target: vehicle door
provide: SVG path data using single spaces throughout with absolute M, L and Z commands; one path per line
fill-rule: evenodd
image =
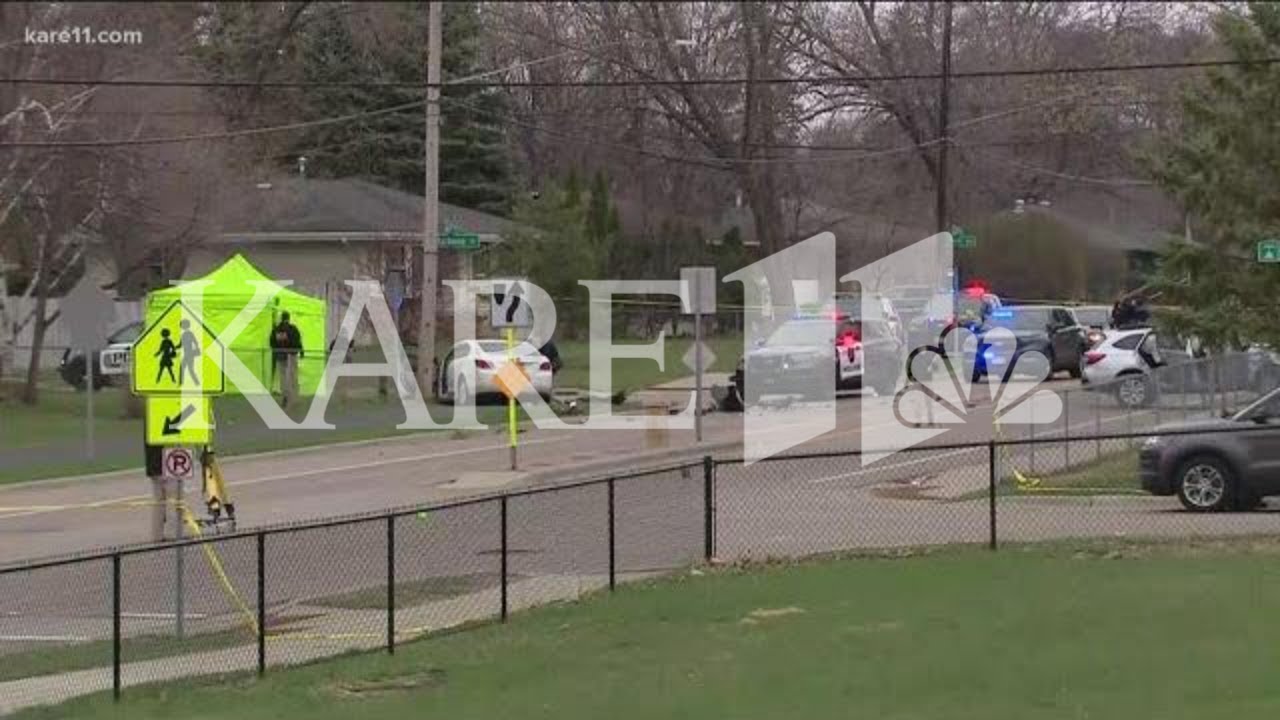
M 1246 471 L 1252 483 L 1264 485 L 1264 491 L 1273 492 L 1280 492 L 1280 391 L 1267 396 L 1246 411 L 1241 421 L 1254 427 L 1243 432 L 1248 470 Z
M 1154 344 L 1157 355 L 1164 365 L 1154 372 L 1163 391 L 1170 392 L 1197 392 L 1205 390 L 1207 377 L 1201 372 L 1207 369 L 1206 363 L 1194 358 L 1188 343 L 1174 334 L 1165 332 L 1151 332 L 1147 338 L 1154 338 Z
M 446 354 L 441 362 L 436 378 L 436 396 L 440 398 L 449 398 L 453 387 L 451 371 L 457 347 L 450 349 Z
M 1055 359 L 1059 367 L 1079 367 L 1082 348 L 1081 329 L 1075 318 L 1068 309 L 1059 307 L 1051 310 L 1050 315 L 1051 345 L 1053 349 Z

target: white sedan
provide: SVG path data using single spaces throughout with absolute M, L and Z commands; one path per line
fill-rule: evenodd
M 508 361 L 506 342 L 502 340 L 464 340 L 454 345 L 444 359 L 437 377 L 436 395 L 441 401 L 472 405 L 478 397 L 501 395 L 495 376 Z M 553 386 L 553 373 L 551 361 L 528 343 L 519 343 L 514 350 L 515 358 L 528 377 L 530 386 L 545 400 L 550 397 Z M 468 378 L 466 370 L 468 365 L 474 369 L 474 378 Z

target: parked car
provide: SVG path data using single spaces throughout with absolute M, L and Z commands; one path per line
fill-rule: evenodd
M 863 316 L 862 305 L 862 296 L 858 293 L 847 293 L 836 293 L 831 308 L 832 318 L 838 323 L 860 320 Z M 885 322 L 893 333 L 905 344 L 907 339 L 905 325 L 893 301 L 885 295 L 873 293 L 868 298 L 878 310 L 880 318 Z
M 474 339 L 462 341 L 454 345 L 444 357 L 437 378 L 436 396 L 440 401 L 466 405 L 475 403 L 481 399 L 490 399 L 502 395 L 495 378 L 498 372 L 507 361 L 506 342 L 502 340 Z M 550 398 L 554 386 L 552 361 L 528 343 L 521 343 L 515 349 L 517 359 L 529 379 L 531 386 L 544 400 Z M 466 376 L 463 363 L 471 363 L 474 367 L 474 388 Z
M 1164 424 L 1157 428 L 1154 436 L 1146 440 L 1139 452 L 1139 473 L 1143 489 L 1154 495 L 1176 495 L 1186 509 L 1197 512 L 1249 509 L 1260 504 L 1265 496 L 1280 495 L 1280 388 L 1276 388 L 1235 414 L 1223 418 Z M 1201 434 L 1191 434 L 1197 430 L 1214 431 Z
M 829 319 L 791 319 L 778 327 L 763 343 L 747 352 L 740 361 L 732 379 L 739 397 L 754 405 L 765 394 L 805 395 L 812 396 L 834 380 L 835 390 L 855 390 L 871 388 L 881 395 L 893 393 L 902 370 L 905 347 L 897 333 L 886 321 L 867 319 L 841 322 L 830 347 L 813 342 L 831 331 L 822 325 Z M 747 385 L 749 368 L 751 385 Z
M 994 309 L 978 333 L 979 339 L 977 357 L 967 358 L 974 369 L 974 376 L 980 378 L 993 371 L 1003 374 L 1015 367 L 1025 353 L 1038 352 L 1047 358 L 1049 374 L 1064 370 L 1074 378 L 1081 377 L 1086 342 L 1085 333 L 1070 309 L 1062 306 L 1036 305 L 1010 305 Z M 986 334 L 997 328 L 1008 329 L 1014 335 L 1015 347 L 1011 349 L 996 348 L 986 341 Z
M 100 365 L 100 353 L 102 349 L 114 349 L 129 350 L 141 334 L 144 328 L 142 322 L 134 322 L 117 329 L 108 336 L 107 345 L 90 353 L 91 358 L 87 363 L 84 351 L 70 348 L 64 350 L 58 369 L 60 377 L 67 383 L 78 390 L 87 388 L 86 367 L 92 367 L 94 387 L 99 388 L 115 386 L 117 382 L 128 383 L 127 375 L 103 375 Z
M 1102 342 L 1084 352 L 1083 384 L 1114 393 L 1119 403 L 1128 408 L 1144 407 L 1154 402 L 1161 391 L 1185 392 L 1202 390 L 1209 385 L 1208 370 L 1200 361 L 1202 355 L 1193 341 L 1165 333 L 1158 333 L 1150 328 L 1110 330 Z

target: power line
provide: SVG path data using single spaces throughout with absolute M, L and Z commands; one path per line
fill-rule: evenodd
M 723 78 L 524 81 L 514 82 L 463 79 L 442 81 L 435 86 L 444 87 L 523 89 L 736 86 L 752 83 L 766 85 L 852 85 L 891 82 L 939 80 L 942 74 L 932 72 L 858 75 L 820 75 L 762 78 Z M 0 78 L 1 84 L 60 86 L 107 86 L 169 88 L 225 88 L 306 89 L 333 88 L 377 89 L 389 88 L 425 89 L 429 84 L 418 81 L 301 81 L 108 79 L 104 80 L 69 78 L 12 78 Z M 949 73 L 950 80 L 1029 77 L 1256 66 L 1280 65 L 1280 57 L 1263 58 L 1073 66 L 1050 68 L 956 71 Z M 480 74 L 487 76 L 502 69 Z
M 316 127 L 335 124 L 418 109 L 425 105 L 425 101 L 417 101 L 381 109 L 309 121 L 304 121 L 282 125 L 188 135 L 114 140 L 95 140 L 17 141 L 0 143 L 0 149 L 29 147 L 42 148 L 84 148 L 158 145 L 227 139 Z
M 999 164 L 1003 164 L 1030 172 L 1069 181 L 1086 184 L 1115 187 L 1148 187 L 1156 185 L 1152 181 L 1133 178 L 1103 178 L 1079 175 L 1062 172 L 1010 159 L 998 157 L 991 153 L 979 150 L 975 150 L 973 146 L 954 142 L 951 144 L 963 151 L 969 151 L 988 160 Z

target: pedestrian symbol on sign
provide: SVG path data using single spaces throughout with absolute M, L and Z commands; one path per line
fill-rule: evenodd
M 224 389 L 223 361 L 224 350 L 215 333 L 203 324 L 199 315 L 180 301 L 169 306 L 139 338 L 134 347 L 133 389 L 135 393 L 144 395 L 195 394 L 221 394 Z

